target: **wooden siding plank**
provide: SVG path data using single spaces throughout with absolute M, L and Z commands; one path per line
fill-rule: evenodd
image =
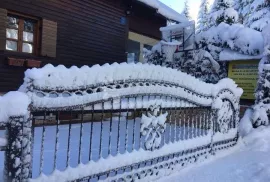
M 7 14 L 7 10 L 5 9 L 1 9 L 0 7 L 0 50 L 5 50 L 6 46 L 6 28 Z
M 56 53 L 57 37 L 57 22 L 54 22 L 49 20 L 43 19 L 42 24 L 42 30 L 41 55 L 44 56 L 52 57 L 56 57 Z

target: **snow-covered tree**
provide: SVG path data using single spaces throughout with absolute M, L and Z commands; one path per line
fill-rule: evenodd
M 256 100 L 256 104 L 262 102 L 265 104 L 270 104 L 270 41 L 270 25 L 267 25 L 264 29 L 262 33 L 264 37 L 265 48 L 264 52 L 264 56 L 260 62 L 259 67 L 259 77 L 257 85 L 256 94 L 255 92 Z
M 217 27 L 222 24 L 227 25 L 232 25 L 238 22 L 238 13 L 233 7 L 233 0 L 215 0 L 213 4 L 210 12 L 208 16 L 208 23 L 207 32 L 205 33 L 207 36 L 202 36 L 200 35 L 196 36 L 200 38 L 199 43 L 197 42 L 199 47 L 204 49 L 208 51 L 212 56 L 215 60 L 219 60 L 219 55 L 222 50 L 223 50 L 224 46 L 228 46 L 225 43 L 220 40 L 220 37 L 214 35 L 220 31 L 225 31 Z M 210 36 L 213 38 L 207 39 L 208 36 Z
M 166 55 L 162 53 L 161 48 L 161 44 L 159 43 L 153 47 L 151 51 L 144 51 L 146 52 L 145 57 L 145 62 L 148 63 L 173 68 L 186 73 L 208 83 L 217 83 L 218 81 L 226 76 L 222 75 L 220 71 L 220 67 L 219 63 L 214 60 L 210 53 L 204 50 L 201 50 L 187 51 L 182 54 L 182 56 L 178 57 L 176 55 L 172 61 L 168 62 L 166 60 Z
M 250 12 L 246 17 L 244 23 L 245 21 L 245 25 L 256 30 L 261 31 L 262 31 L 265 26 L 270 23 L 270 4 L 269 0 L 250 0 L 250 2 L 248 5 Z
M 248 18 L 251 14 L 250 3 L 252 0 L 237 0 L 237 2 L 236 2 L 234 7 L 236 7 L 234 8 L 238 11 L 239 17 L 239 23 L 241 23 L 245 25 L 245 26 L 249 26 L 247 24 Z
M 192 19 L 190 13 L 190 9 L 188 0 L 185 0 L 184 8 L 182 12 L 183 15 L 189 20 L 191 20 Z
M 216 26 L 223 22 L 230 25 L 234 24 L 238 22 L 238 13 L 233 7 L 233 0 L 215 0 L 212 6 L 211 13 L 210 11 L 209 18 L 209 22 L 210 26 L 208 27 Z
M 201 0 L 200 10 L 199 11 L 198 16 L 198 20 L 197 33 L 199 33 L 206 30 L 207 29 L 208 21 L 207 19 L 208 15 L 208 8 L 209 4 L 208 0 Z
M 253 107 L 253 112 L 252 121 L 254 126 L 256 127 L 262 125 L 268 125 L 269 123 L 270 107 L 270 24 L 264 27 L 262 32 L 264 39 L 265 47 L 264 56 L 260 62 L 259 65 L 259 78 L 257 84 L 256 92 L 255 95 L 256 99 L 255 104 Z

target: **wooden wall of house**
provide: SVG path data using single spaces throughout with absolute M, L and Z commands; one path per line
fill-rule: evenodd
M 33 16 L 42 19 L 46 19 L 57 22 L 57 35 L 56 58 L 43 57 L 39 56 L 34 56 L 27 54 L 15 53 L 8 51 L 0 51 L 0 92 L 6 92 L 11 90 L 15 90 L 23 83 L 24 71 L 28 68 L 24 67 L 7 66 L 7 57 L 24 58 L 33 58 L 42 61 L 42 65 L 49 63 L 56 65 L 63 64 L 68 67 L 75 65 L 79 66 L 88 65 L 110 63 L 117 61 L 120 62 L 126 61 L 126 56 L 125 52 L 128 28 L 128 24 L 121 23 L 121 17 L 125 17 L 125 7 L 121 2 L 121 0 L 64 0 L 0 0 L 0 8 L 6 9 L 12 11 Z
M 133 11 L 130 17 L 129 18 L 129 30 L 134 32 L 137 33 L 159 40 L 161 40 L 161 36 L 160 27 L 162 27 L 166 26 L 167 22 L 167 20 L 155 11 L 157 10 L 152 8 L 141 3 L 133 3 Z

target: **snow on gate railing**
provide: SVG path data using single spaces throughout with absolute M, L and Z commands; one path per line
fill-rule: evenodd
M 48 65 L 40 69 L 26 70 L 24 82 L 20 90 L 26 93 L 31 103 L 28 107 L 31 113 L 31 118 L 28 114 L 27 108 L 23 117 L 12 117 L 21 115 L 12 113 L 8 123 L 12 124 L 7 133 L 8 144 L 9 148 L 6 153 L 6 180 L 23 181 L 30 179 L 30 181 L 95 181 L 99 180 L 112 181 L 131 181 L 143 179 L 153 180 L 182 168 L 191 163 L 200 161 L 221 150 L 235 145 L 238 139 L 239 101 L 242 91 L 231 79 L 223 79 L 216 85 L 204 83 L 184 73 L 168 68 L 153 65 L 133 64 L 107 64 L 102 66 L 84 67 L 80 68 L 74 67 L 68 69 L 62 66 L 55 67 Z

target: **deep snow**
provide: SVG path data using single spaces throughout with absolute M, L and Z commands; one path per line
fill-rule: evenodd
M 160 179 L 159 182 L 168 182 L 166 181 L 175 182 L 183 181 L 188 182 L 270 182 L 270 160 L 269 156 L 270 150 L 270 127 L 262 127 L 252 131 L 249 135 L 240 140 L 239 144 L 233 149 L 229 150 L 210 158 L 210 160 L 200 164 L 196 164 L 192 165 L 181 171 L 170 176 Z

